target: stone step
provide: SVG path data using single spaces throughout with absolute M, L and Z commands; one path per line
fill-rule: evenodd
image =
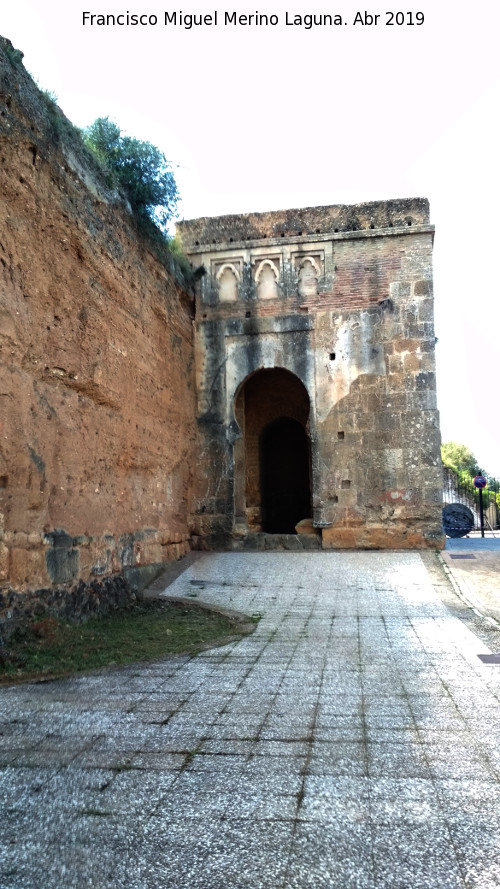
M 245 536 L 232 541 L 232 551 L 297 551 L 297 552 L 321 550 L 322 546 L 321 538 L 319 534 L 271 534 L 259 532 L 245 534 Z

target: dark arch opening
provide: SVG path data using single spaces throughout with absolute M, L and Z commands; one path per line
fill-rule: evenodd
M 273 533 L 293 533 L 298 522 L 312 515 L 311 491 L 312 487 L 311 451 L 308 430 L 310 403 L 308 392 L 301 379 L 284 367 L 261 368 L 249 376 L 239 387 L 234 399 L 234 415 L 242 435 L 234 444 L 235 522 L 244 522 L 250 531 Z
M 262 521 L 262 531 L 269 533 L 295 533 L 295 527 L 300 520 L 310 517 L 311 492 L 310 479 L 310 462 L 309 441 L 304 428 L 298 421 L 288 417 L 280 417 L 267 425 L 261 434 L 259 444 Z

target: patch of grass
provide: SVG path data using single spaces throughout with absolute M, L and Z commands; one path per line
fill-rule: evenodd
M 80 129 L 74 126 L 64 114 L 58 106 L 57 102 L 58 98 L 54 92 L 42 89 L 40 92 L 41 99 L 45 105 L 47 113 L 47 118 L 51 124 L 53 139 L 57 145 L 60 139 L 71 138 L 75 139 L 79 148 L 83 149 L 83 138 Z
M 115 773 L 119 773 L 129 771 L 141 771 L 141 768 L 132 764 L 129 760 L 123 762 L 115 763 L 108 768 Z
M 163 599 L 152 599 L 139 602 L 128 608 L 105 617 L 92 619 L 85 623 L 71 623 L 51 617 L 46 617 L 17 630 L 0 650 L 0 683 L 33 679 L 54 678 L 105 667 L 158 659 L 172 654 L 197 652 L 211 645 L 222 644 L 231 638 L 250 632 L 253 627 L 249 620 L 245 623 L 206 608 Z
M 182 765 L 181 770 L 185 769 L 189 766 L 196 755 L 200 755 L 202 753 L 202 749 L 200 745 L 193 749 L 186 752 L 185 756 L 185 760 Z

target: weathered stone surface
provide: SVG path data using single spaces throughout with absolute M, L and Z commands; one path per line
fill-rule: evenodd
M 182 224 L 182 231 L 189 240 L 189 246 L 195 247 L 216 244 L 240 244 L 255 240 L 284 238 L 287 242 L 316 235 L 349 234 L 354 231 L 367 231 L 429 224 L 429 205 L 425 199 L 402 199 L 366 203 L 354 205 L 339 205 L 274 211 L 270 212 L 208 217 L 192 220 Z
M 327 548 L 376 547 L 380 548 L 442 547 L 440 434 L 436 402 L 432 289 L 432 228 L 426 199 L 411 199 L 352 206 L 334 206 L 187 221 L 178 225 L 183 244 L 192 261 L 208 269 L 197 294 L 196 331 L 198 422 L 203 465 L 196 481 L 195 531 L 210 544 L 241 546 L 246 531 L 253 547 L 257 531 L 290 533 L 298 521 L 309 516 Z M 307 459 L 302 457 L 296 423 L 306 437 Z M 290 502 L 279 515 L 274 501 Z M 286 523 L 286 511 L 295 518 L 291 529 Z
M 300 521 L 295 527 L 297 534 L 304 535 L 308 535 L 312 534 L 316 535 L 318 533 L 314 526 L 312 518 L 308 518 Z
M 18 627 L 27 621 L 46 616 L 83 620 L 100 615 L 104 615 L 116 608 L 121 608 L 136 600 L 136 593 L 132 584 L 123 576 L 118 575 L 105 578 L 101 581 L 81 582 L 71 587 L 59 586 L 21 592 L 10 589 L 0 590 L 0 637 L 6 637 Z

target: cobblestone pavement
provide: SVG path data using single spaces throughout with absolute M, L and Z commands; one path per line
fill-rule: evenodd
M 79 678 L 0 689 L 1 889 L 273 889 L 498 889 L 500 879 L 500 666 L 485 665 L 477 656 L 490 649 L 442 600 L 454 597 L 434 554 L 403 553 L 271 553 L 209 554 L 196 561 L 167 589 L 169 594 L 190 596 L 262 616 L 253 635 L 193 658 L 180 657 Z

